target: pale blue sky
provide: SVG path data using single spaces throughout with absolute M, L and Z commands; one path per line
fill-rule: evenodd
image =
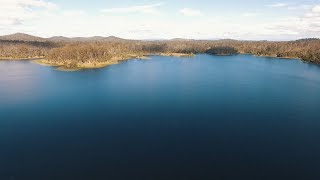
M 114 35 L 134 39 L 156 39 L 181 38 L 208 39 L 232 38 L 239 39 L 257 39 L 280 40 L 295 39 L 309 37 L 319 37 L 320 27 L 320 0 L 241 0 L 226 0 L 222 1 L 210 0 L 123 0 L 114 1 L 104 0 L 79 0 L 75 1 L 57 0 L 0 0 L 0 34 L 6 34 L 18 32 L 22 32 L 46 37 L 60 35 L 72 37 L 77 36 L 94 36 L 98 35 L 105 36 Z

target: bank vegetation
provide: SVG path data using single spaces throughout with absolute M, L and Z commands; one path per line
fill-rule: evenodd
M 124 60 L 135 58 L 139 58 L 144 59 L 146 55 L 183 56 L 192 56 L 193 54 L 204 53 L 215 55 L 251 54 L 258 56 L 265 56 L 283 58 L 295 58 L 300 59 L 306 62 L 315 63 L 320 63 L 320 39 L 305 39 L 294 41 L 285 41 L 281 42 L 269 41 L 251 41 L 221 40 L 210 41 L 202 40 L 184 40 L 152 41 L 122 40 L 120 41 L 115 40 L 111 41 L 78 41 L 74 42 L 62 41 L 20 41 L 0 40 L 0 59 L 22 59 L 43 58 L 39 63 L 57 66 L 65 69 L 92 68 L 103 67 Z

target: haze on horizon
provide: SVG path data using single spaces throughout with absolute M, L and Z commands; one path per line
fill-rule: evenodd
M 164 39 L 179 38 L 202 39 L 219 39 L 224 38 L 256 40 L 288 40 L 304 38 L 320 38 L 320 0 L 260 0 L 262 1 L 250 0 L 241 1 L 235 0 L 227 0 L 222 2 L 214 0 L 200 0 L 196 1 L 190 0 L 138 0 L 132 1 L 128 0 L 118 1 L 80 0 L 76 1 L 54 0 L 0 0 L 0 35 L 10 34 L 18 32 L 44 37 L 58 36 L 77 37 L 82 36 L 86 37 L 91 36 L 116 36 L 131 39 Z

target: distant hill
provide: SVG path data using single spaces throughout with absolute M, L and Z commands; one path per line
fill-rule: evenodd
M 99 41 L 103 41 L 107 42 L 114 41 L 126 41 L 126 39 L 123 39 L 118 37 L 112 36 L 104 37 L 100 36 L 88 37 L 72 37 L 72 38 L 61 36 L 56 36 L 48 38 L 44 38 L 30 35 L 22 33 L 16 33 L 14 34 L 0 36 L 0 40 L 10 41 L 14 41 L 37 42 L 54 41 L 52 42 L 82 42 Z
M 119 41 L 128 40 L 126 39 L 120 38 L 115 36 L 109 36 L 103 39 L 106 41 Z
M 45 42 L 49 41 L 54 42 L 113 42 L 130 41 L 128 40 L 130 39 L 125 39 L 114 36 L 102 37 L 104 36 L 83 37 L 74 37 L 54 36 L 49 38 L 45 38 L 34 36 L 28 34 L 22 33 L 17 33 L 13 34 L 0 36 L 0 40 L 5 41 L 14 41 L 35 42 Z M 176 41 L 180 42 L 201 41 L 212 41 L 224 43 L 231 43 L 240 42 L 240 41 L 239 40 L 231 39 L 225 39 L 199 40 L 191 39 L 177 38 L 173 38 L 175 39 L 165 40 L 167 39 L 149 40 L 150 41 Z M 320 39 L 316 38 L 307 38 L 303 39 L 299 39 L 291 42 L 316 42 L 320 41 Z M 261 40 L 259 41 L 252 41 L 255 42 L 272 42 L 274 41 Z M 243 40 L 242 42 L 252 42 L 249 40 Z M 131 41 L 139 41 L 141 40 L 129 40 Z
M 170 39 L 170 41 L 194 41 L 194 39 L 190 39 L 178 38 L 173 38 L 175 39 Z
M 56 42 L 61 41 L 68 41 L 71 39 L 63 36 L 53 36 L 55 37 L 47 38 L 48 41 L 52 41 Z
M 0 40 L 15 41 L 34 41 L 43 42 L 47 40 L 44 38 L 39 37 L 26 34 L 22 33 L 17 33 L 8 35 L 0 36 Z
M 60 36 L 53 36 L 55 37 L 47 38 L 47 40 L 51 41 L 60 42 L 58 41 L 63 41 L 68 42 L 66 41 L 73 42 L 82 42 L 99 41 L 126 41 L 126 39 L 119 38 L 114 36 L 104 37 L 100 36 L 88 37 L 75 37 L 71 38 Z
M 237 41 L 239 40 L 233 39 L 220 39 L 218 40 L 225 41 Z
M 306 38 L 304 39 L 299 39 L 295 41 L 298 42 L 305 42 L 316 41 L 320 41 L 320 39 L 318 38 Z

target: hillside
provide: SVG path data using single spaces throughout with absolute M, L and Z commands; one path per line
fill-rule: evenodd
M 70 38 L 69 38 L 62 36 L 55 36 L 53 37 L 47 38 L 47 40 L 55 42 L 66 41 L 70 41 Z
M 126 39 L 124 39 L 114 36 L 103 37 L 103 36 L 83 37 L 72 37 L 56 36 L 48 38 L 44 38 L 22 33 L 17 33 L 13 34 L 0 36 L 0 40 L 5 41 L 16 41 L 35 42 L 43 42 L 47 41 L 58 42 L 92 42 L 97 41 L 101 42 L 106 41 L 106 42 L 111 41 L 126 41 Z
M 53 36 L 55 37 L 47 38 L 48 41 L 61 42 L 93 42 L 97 41 L 101 42 L 106 41 L 125 41 L 126 39 L 119 38 L 114 36 L 105 37 L 101 36 L 85 37 L 72 37 L 72 38 L 61 36 Z
M 0 36 L 0 40 L 15 41 L 36 41 L 43 42 L 47 40 L 44 38 L 39 37 L 26 34 L 22 33 L 14 33 L 16 34 L 4 35 L 5 36 Z

